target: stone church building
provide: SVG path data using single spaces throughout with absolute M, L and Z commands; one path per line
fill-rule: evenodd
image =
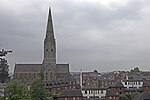
M 46 34 L 44 42 L 44 58 L 42 63 L 40 64 L 15 64 L 14 75 L 14 79 L 17 80 L 21 81 L 23 83 L 27 84 L 31 82 L 32 80 L 36 78 L 41 71 L 44 73 L 44 79 L 46 87 L 51 90 L 52 88 L 54 89 L 58 89 L 58 90 L 62 88 L 63 89 L 70 88 L 77 88 L 75 80 L 71 77 L 69 70 L 69 64 L 56 64 L 56 41 L 54 35 L 53 24 L 51 12 L 51 8 L 50 7 L 49 12 L 47 24 Z

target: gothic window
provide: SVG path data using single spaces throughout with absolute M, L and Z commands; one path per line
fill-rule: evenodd
M 57 75 L 58 78 L 60 78 L 59 72 Z
M 48 51 L 48 49 L 45 50 Z
M 65 78 L 67 78 L 67 72 L 65 75 Z
M 53 51 L 53 49 L 50 50 Z
M 48 86 L 48 83 L 46 83 L 46 86 Z
M 27 74 L 25 72 L 24 77 L 25 78 L 27 78 Z
M 33 78 L 36 78 L 36 73 L 34 73 L 33 76 Z
M 48 80 L 48 73 L 46 73 L 46 80 Z
M 53 73 L 50 73 L 50 77 L 52 80 L 53 74 Z

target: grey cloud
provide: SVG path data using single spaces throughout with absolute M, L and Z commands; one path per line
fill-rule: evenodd
M 148 45 L 150 41 L 148 38 L 149 36 L 149 27 L 150 23 L 149 18 L 149 12 L 144 12 L 143 9 L 150 6 L 150 2 L 146 0 L 132 0 L 126 3 L 125 5 L 111 4 L 111 9 L 101 4 L 91 3 L 85 2 L 81 3 L 74 2 L 70 0 L 55 0 L 51 2 L 54 22 L 55 33 L 57 41 L 57 54 L 58 62 L 69 62 L 71 66 L 71 71 L 78 71 L 82 68 L 89 71 L 91 70 L 98 69 L 99 71 L 118 70 L 116 69 L 124 70 L 128 70 L 132 67 L 138 65 L 142 69 L 147 69 L 150 64 L 148 60 L 150 53 L 150 49 Z M 41 62 L 43 55 L 43 41 L 45 33 L 45 29 L 47 18 L 48 7 L 50 3 L 48 0 L 40 1 L 42 0 L 23 0 L 19 2 L 19 0 L 14 0 L 17 2 L 12 6 L 8 7 L 6 6 L 2 6 L 0 12 L 0 44 L 3 44 L 0 48 L 4 47 L 6 48 L 13 49 L 14 53 L 8 56 L 12 68 L 14 62 Z

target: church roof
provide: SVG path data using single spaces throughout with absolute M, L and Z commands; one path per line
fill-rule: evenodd
M 56 68 L 57 67 L 61 68 L 59 67 L 66 67 L 64 68 L 69 67 L 69 64 L 56 64 Z
M 42 64 L 15 64 L 15 71 L 14 69 L 15 73 L 17 72 L 19 73 L 22 72 L 40 72 L 42 67 Z
M 69 64 L 56 64 L 56 67 L 58 72 L 63 72 L 61 71 L 65 72 L 69 72 Z

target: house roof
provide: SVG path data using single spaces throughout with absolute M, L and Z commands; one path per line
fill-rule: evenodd
M 73 97 L 71 96 L 76 97 L 82 97 L 83 96 L 81 92 L 81 90 L 77 89 L 75 90 L 65 90 L 61 92 L 58 96 L 59 97 Z
M 111 90 L 107 90 L 106 95 L 107 96 L 119 96 Z
M 122 81 L 118 81 L 116 82 L 109 87 L 124 87 L 122 83 L 120 82 Z
M 149 100 L 150 98 L 150 93 L 142 93 L 140 94 L 135 96 L 132 100 Z
M 145 87 L 150 87 L 150 82 L 144 82 L 143 85 Z
M 131 79 L 129 80 L 121 80 L 124 82 L 143 82 L 143 80 L 139 79 L 140 80 Z
M 106 88 L 102 88 L 92 87 L 83 87 L 82 90 L 106 90 Z

